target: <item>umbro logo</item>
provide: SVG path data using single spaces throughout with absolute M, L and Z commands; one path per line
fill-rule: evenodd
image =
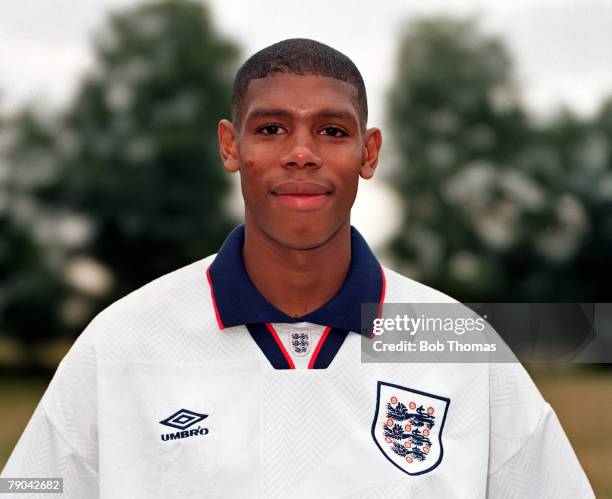
M 186 409 L 181 409 L 158 423 L 181 430 L 183 430 L 173 433 L 162 434 L 160 438 L 164 441 L 193 437 L 200 435 L 207 435 L 209 432 L 208 428 L 204 428 L 199 425 L 195 428 L 187 429 L 198 423 L 209 416 L 206 414 L 202 414 Z
M 175 413 L 164 420 L 160 421 L 161 424 L 183 430 L 204 419 L 209 416 L 205 414 L 201 414 L 185 409 L 181 409 Z

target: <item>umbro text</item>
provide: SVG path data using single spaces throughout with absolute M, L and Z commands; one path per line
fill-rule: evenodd
M 162 441 L 174 440 L 198 436 L 199 435 L 207 435 L 209 432 L 208 428 L 204 428 L 199 426 L 197 428 L 189 430 L 185 430 L 173 433 L 162 434 L 161 437 Z

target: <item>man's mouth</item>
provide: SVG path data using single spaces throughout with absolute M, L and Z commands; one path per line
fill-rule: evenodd
M 291 208 L 299 210 L 314 210 L 320 208 L 325 204 L 332 193 L 331 189 L 321 183 L 310 182 L 288 181 L 275 185 L 272 190 L 272 195 L 280 201 L 284 205 Z

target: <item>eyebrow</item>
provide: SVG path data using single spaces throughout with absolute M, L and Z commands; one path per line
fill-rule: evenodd
M 268 109 L 264 108 L 256 108 L 250 112 L 246 118 L 247 120 L 263 118 L 272 118 L 274 117 L 291 118 L 292 114 L 287 110 L 279 108 L 272 108 Z M 316 119 L 326 118 L 327 119 L 337 119 L 350 121 L 356 124 L 359 122 L 352 113 L 346 111 L 334 109 L 323 109 L 314 114 Z
M 336 119 L 351 121 L 358 123 L 358 121 L 352 113 L 345 111 L 329 109 L 324 109 L 315 114 L 317 118 Z
M 273 117 L 282 117 L 287 118 L 291 117 L 291 113 L 285 110 L 281 109 L 274 109 L 256 108 L 247 115 L 246 119 L 248 120 L 253 119 Z

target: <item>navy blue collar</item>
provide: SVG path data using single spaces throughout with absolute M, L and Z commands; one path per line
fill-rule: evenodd
M 246 273 L 242 258 L 245 230 L 244 225 L 239 225 L 228 236 L 207 271 L 217 320 L 220 328 L 251 324 L 308 322 L 354 332 L 362 333 L 361 320 L 361 303 L 383 303 L 385 290 L 385 280 L 383 270 L 364 239 L 355 228 L 351 226 L 351 261 L 347 277 L 337 294 L 318 309 L 298 318 L 294 318 L 286 314 L 267 301 L 255 287 Z

